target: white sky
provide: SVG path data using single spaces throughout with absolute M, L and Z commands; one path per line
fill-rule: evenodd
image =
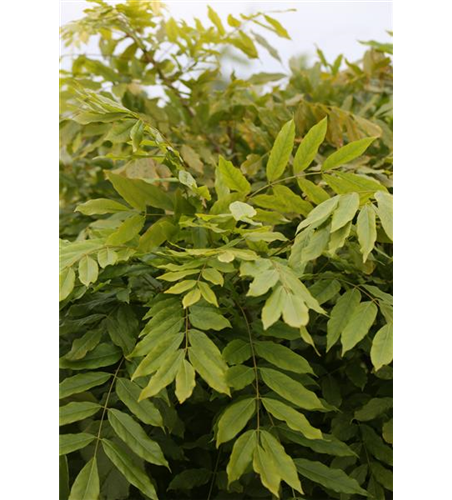
M 207 13 L 207 5 L 211 5 L 217 12 L 225 23 L 228 13 L 237 17 L 241 13 L 246 14 L 257 11 L 282 10 L 296 7 L 297 12 L 282 13 L 275 16 L 287 30 L 293 40 L 285 40 L 259 30 L 279 52 L 283 61 L 287 62 L 291 56 L 302 54 L 315 55 L 315 45 L 322 49 L 328 61 L 332 62 L 342 52 L 348 60 L 355 61 L 361 57 L 366 48 L 356 41 L 376 40 L 383 42 L 391 39 L 385 30 L 392 30 L 392 3 L 387 1 L 344 1 L 338 0 L 325 2 L 320 0 L 307 2 L 293 1 L 209 1 L 165 1 L 173 18 L 183 18 L 187 20 L 197 17 L 205 24 L 209 24 Z M 60 20 L 62 24 L 82 17 L 84 9 L 90 5 L 88 2 L 79 0 L 60 0 Z M 265 50 L 260 50 L 261 61 L 250 67 L 249 71 L 279 72 L 282 68 L 279 63 L 269 56 Z M 88 52 L 99 51 L 96 47 L 90 46 Z M 62 48 L 62 53 L 68 53 L 67 49 Z

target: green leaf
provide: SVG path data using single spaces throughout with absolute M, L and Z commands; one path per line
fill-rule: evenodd
M 297 328 L 297 327 L 304 326 L 309 322 L 308 308 L 305 303 L 303 299 L 299 296 L 295 295 L 291 293 L 286 293 L 285 295 L 282 313 L 283 318 L 284 322 L 290 326 Z
M 199 281 L 201 282 L 198 282 L 198 287 L 200 291 L 202 296 L 207 302 L 216 306 L 217 307 L 219 307 L 215 293 L 213 291 L 207 283 L 203 282 Z
M 239 479 L 243 475 L 249 464 L 252 464 L 254 450 L 257 445 L 257 432 L 254 430 L 249 430 L 240 436 L 234 443 L 229 461 L 227 467 L 228 485 Z
M 287 295 L 284 290 L 282 286 L 277 286 L 267 300 L 262 310 L 262 320 L 265 331 L 278 320 L 282 314 L 283 309 L 285 304 L 285 300 Z
M 107 239 L 107 245 L 122 245 L 128 242 L 137 236 L 140 232 L 144 225 L 146 218 L 140 215 L 136 215 L 126 219 L 119 227 L 116 231 L 111 234 Z
M 184 351 L 181 349 L 172 353 L 162 365 L 159 369 L 151 378 L 149 384 L 140 392 L 139 401 L 149 398 L 154 396 L 171 383 L 173 382 L 181 365 L 184 358 Z
M 383 366 L 390 364 L 393 358 L 393 324 L 391 323 L 383 326 L 375 335 L 373 340 L 370 354 L 372 363 L 377 371 Z
M 121 196 L 125 200 L 133 207 L 141 211 L 145 211 L 147 205 L 155 208 L 159 208 L 165 210 L 173 210 L 173 203 L 170 197 L 160 188 L 152 185 L 140 179 L 132 179 L 110 172 L 106 172 L 106 176 L 112 183 L 114 188 Z
M 122 304 L 117 310 L 114 315 L 109 315 L 105 322 L 108 333 L 113 343 L 122 349 L 124 355 L 128 355 L 135 346 L 138 335 L 139 323 L 131 307 Z
M 264 430 L 260 430 L 260 438 L 264 449 L 271 458 L 272 463 L 276 470 L 278 475 L 290 486 L 302 494 L 303 492 L 298 476 L 295 464 L 291 457 L 286 453 L 284 448 L 278 440 L 271 434 Z
M 295 443 L 299 444 L 303 447 L 307 447 L 318 453 L 327 454 L 335 456 L 344 457 L 356 456 L 356 454 L 344 443 L 330 435 L 323 434 L 323 439 L 308 439 L 299 433 L 283 426 L 278 427 L 278 432 L 284 437 Z
M 273 369 L 267 368 L 260 368 L 259 371 L 263 381 L 267 386 L 282 397 L 298 407 L 308 410 L 321 410 L 325 408 L 315 393 L 307 389 L 300 383 L 286 375 Z
M 201 298 L 201 292 L 199 288 L 197 287 L 188 292 L 184 297 L 182 301 L 182 302 L 184 309 L 197 303 Z
M 90 283 L 97 281 L 98 275 L 98 266 L 96 261 L 92 258 L 88 256 L 85 256 L 80 260 L 78 269 L 79 273 L 79 279 L 85 286 L 89 286 Z
M 184 332 L 176 332 L 178 333 L 168 335 L 167 334 L 155 340 L 151 345 L 149 352 L 137 367 L 132 376 L 132 380 L 151 374 L 159 369 L 178 348 L 184 339 Z
M 168 464 L 159 445 L 148 437 L 146 433 L 139 423 L 134 420 L 131 416 L 118 410 L 110 408 L 108 411 L 108 420 L 117 435 L 139 456 L 150 463 L 163 466 L 169 468 Z
M 339 493 L 352 494 L 357 494 L 365 496 L 369 496 L 366 491 L 361 488 L 356 480 L 348 476 L 340 469 L 333 469 L 319 462 L 307 460 L 308 459 L 299 458 L 294 460 L 298 473 L 316 483 L 320 484 L 326 488 Z
M 218 447 L 222 444 L 234 438 L 247 424 L 256 411 L 256 398 L 248 398 L 241 401 L 234 403 L 226 408 L 225 412 L 223 413 L 218 422 L 218 427 L 216 439 L 216 446 Z
M 221 174 L 223 182 L 225 183 L 227 187 L 244 195 L 246 195 L 250 192 L 251 188 L 250 184 L 243 174 L 238 168 L 234 167 L 232 163 L 226 160 L 220 155 L 218 169 Z
M 66 434 L 60 435 L 59 442 L 59 455 L 65 455 L 77 450 L 81 449 L 85 447 L 89 444 L 96 439 L 96 436 L 86 433 L 80 433 L 76 434 Z
M 102 198 L 90 200 L 77 206 L 75 210 L 85 215 L 101 215 L 111 213 L 116 213 L 130 210 L 130 208 L 120 203 L 113 200 Z
M 223 316 L 214 308 L 210 306 L 201 305 L 197 305 L 190 308 L 190 313 L 189 318 L 191 323 L 194 327 L 204 331 L 211 329 L 217 331 L 219 331 L 225 328 L 231 327 L 229 320 Z
M 195 371 L 190 363 L 184 359 L 182 364 L 176 376 L 176 384 L 175 393 L 178 400 L 181 404 L 190 397 L 196 385 L 195 378 Z
M 92 457 L 82 469 L 76 478 L 72 487 L 68 500 L 98 500 L 100 492 L 100 487 L 98 471 L 96 457 Z
M 116 445 L 112 442 L 106 439 L 102 439 L 102 446 L 107 456 L 128 481 L 137 488 L 145 495 L 154 500 L 158 500 L 155 488 L 145 473 L 137 467 L 127 455 Z
M 176 475 L 170 482 L 168 487 L 168 491 L 173 490 L 178 490 L 189 491 L 196 487 L 201 486 L 209 482 L 212 474 L 210 470 L 203 468 L 199 469 L 187 469 Z
M 297 233 L 302 229 L 309 226 L 313 228 L 320 226 L 324 222 L 328 219 L 335 209 L 339 202 L 340 196 L 335 196 L 322 203 L 313 209 L 309 214 L 307 218 L 298 225 L 297 229 Z
M 294 174 L 296 175 L 307 169 L 314 159 L 322 142 L 324 141 L 327 130 L 327 116 L 310 129 L 303 139 L 294 158 L 293 169 Z
M 95 349 L 91 351 L 82 359 L 73 361 L 62 357 L 59 364 L 61 369 L 81 370 L 88 369 L 95 369 L 110 366 L 116 363 L 121 358 L 122 354 L 121 350 L 111 343 L 100 343 Z
M 110 265 L 114 265 L 117 262 L 118 258 L 118 254 L 113 250 L 109 248 L 106 248 L 99 251 L 97 256 L 98 262 L 101 268 L 105 268 Z
M 383 424 L 383 437 L 386 442 L 392 444 L 393 442 L 393 419 L 392 419 Z
M 230 395 L 230 392 L 226 382 L 227 365 L 222 358 L 220 352 L 214 343 L 202 332 L 195 330 L 190 330 L 189 333 L 190 348 L 188 350 L 190 361 L 197 373 L 216 391 Z
M 372 462 L 370 465 L 371 470 L 374 477 L 380 484 L 384 486 L 384 488 L 390 491 L 393 491 L 393 472 L 383 467 L 380 463 L 376 462 Z
M 176 294 L 180 294 L 191 289 L 197 284 L 197 280 L 185 280 L 171 287 L 164 292 L 165 293 Z
M 135 152 L 138 150 L 143 138 L 144 124 L 141 120 L 138 120 L 135 124 L 130 131 L 130 138 L 132 139 L 132 143 L 133 151 Z
M 135 383 L 126 378 L 118 378 L 116 384 L 116 393 L 119 398 L 136 417 L 146 424 L 163 428 L 163 420 L 160 413 L 154 404 L 150 401 L 146 400 L 138 402 L 139 397 L 142 389 Z
M 269 270 L 265 270 L 257 275 L 251 284 L 248 291 L 247 296 L 257 297 L 263 295 L 279 281 L 279 273 L 274 268 Z
M 204 279 L 210 282 L 215 285 L 219 285 L 223 287 L 224 281 L 222 274 L 217 270 L 213 268 L 204 268 L 201 274 Z
M 378 203 L 377 214 L 382 224 L 384 230 L 391 240 L 393 240 L 393 197 L 388 193 L 377 191 L 375 194 L 375 198 Z
M 279 368 L 297 373 L 305 373 L 314 374 L 313 370 L 306 359 L 292 351 L 292 350 L 280 344 L 270 341 L 256 341 L 254 345 L 257 355 Z
M 337 207 L 333 214 L 332 220 L 331 231 L 333 232 L 341 228 L 353 219 L 359 207 L 360 200 L 358 193 L 349 193 L 349 194 L 341 196 Z
M 71 350 L 63 357 L 66 359 L 75 361 L 83 358 L 88 352 L 97 347 L 100 341 L 102 334 L 102 330 L 91 330 L 81 337 L 82 338 L 75 339 L 71 347 Z
M 98 412 L 101 407 L 98 403 L 88 402 L 71 402 L 66 405 L 59 408 L 59 425 L 65 425 L 82 420 L 91 416 Z
M 235 201 L 229 205 L 229 209 L 231 213 L 236 221 L 247 221 L 251 218 L 255 216 L 257 212 L 251 205 L 239 201 Z
M 264 15 L 264 17 L 268 23 L 272 26 L 274 30 L 279 36 L 290 40 L 291 39 L 288 33 L 284 27 L 282 26 L 280 22 L 273 18 L 267 15 Z
M 228 363 L 233 365 L 240 364 L 247 360 L 251 358 L 252 354 L 251 350 L 250 343 L 239 339 L 235 339 L 228 344 L 223 351 L 222 356 Z
M 141 252 L 149 252 L 154 249 L 162 245 L 166 241 L 172 237 L 177 231 L 177 227 L 172 224 L 169 220 L 165 219 L 160 219 L 151 225 L 139 239 L 138 250 Z
M 374 322 L 377 315 L 378 309 L 374 302 L 368 301 L 359 304 L 355 309 L 347 324 L 341 334 L 342 350 L 342 355 L 351 349 L 366 336 Z
M 61 271 L 59 275 L 59 301 L 63 301 L 69 296 L 72 291 L 74 287 L 75 281 L 75 271 L 71 268 L 66 268 Z
M 279 499 L 279 490 L 281 479 L 276 467 L 268 450 L 259 445 L 254 449 L 253 460 L 253 465 L 254 471 L 260 475 L 260 478 L 263 485 Z
M 94 387 L 104 384 L 112 375 L 111 373 L 97 372 L 89 372 L 80 374 L 67 378 L 60 383 L 59 388 L 59 395 L 60 399 L 89 390 Z
M 375 212 L 372 204 L 365 204 L 362 208 L 358 216 L 357 225 L 357 234 L 363 256 L 363 262 L 366 262 L 367 258 L 374 247 L 377 236 L 375 217 Z
M 326 349 L 327 353 L 337 341 L 361 300 L 361 293 L 355 287 L 342 295 L 337 301 L 331 312 L 329 320 L 327 324 L 327 345 Z
M 330 239 L 328 247 L 328 252 L 330 255 L 334 255 L 338 249 L 343 247 L 347 238 L 349 237 L 351 231 L 352 225 L 351 221 L 344 226 L 336 231 L 330 234 Z
M 59 500 L 68 500 L 70 490 L 69 489 L 69 478 L 68 461 L 66 456 L 60 456 L 59 459 Z
M 270 154 L 266 169 L 267 178 L 270 183 L 281 177 L 286 167 L 293 149 L 295 134 L 295 125 L 293 120 L 289 120 L 282 128 L 278 134 Z
M 360 195 L 360 204 L 367 202 L 377 191 L 386 191 L 386 189 L 383 185 L 376 181 L 365 177 L 347 172 L 338 172 L 336 171 L 334 175 L 323 174 L 323 178 L 328 185 L 338 194 L 346 194 L 352 192 L 356 192 Z
M 298 177 L 297 182 L 301 190 L 312 203 L 318 205 L 329 199 L 329 195 L 323 188 L 307 179 L 303 177 Z
M 262 402 L 267 411 L 273 415 L 276 418 L 283 421 L 292 429 L 300 432 L 309 439 L 322 439 L 322 433 L 320 430 L 313 427 L 311 425 L 304 415 L 298 412 L 286 404 L 274 399 L 266 398 L 262 398 Z
M 389 410 L 393 408 L 393 399 L 388 397 L 383 398 L 373 398 L 368 401 L 360 410 L 355 411 L 354 416 L 355 419 L 362 422 L 365 421 L 369 421 L 374 419 Z
M 348 163 L 362 155 L 377 137 L 372 137 L 368 138 L 365 138 L 354 141 L 344 146 L 330 155 L 324 162 L 322 166 L 322 171 L 326 171 Z
M 240 390 L 249 385 L 255 380 L 255 373 L 253 368 L 247 366 L 241 365 L 237 365 L 229 368 L 226 374 L 226 381 L 228 385 L 235 390 Z
M 226 34 L 225 30 L 220 18 L 216 12 L 209 6 L 208 7 L 208 16 L 209 18 L 216 27 L 220 35 L 223 36 Z

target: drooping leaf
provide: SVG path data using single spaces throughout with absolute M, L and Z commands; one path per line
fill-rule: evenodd
M 393 325 L 392 322 L 383 326 L 375 335 L 373 340 L 370 354 L 372 363 L 377 371 L 383 366 L 392 362 L 393 356 Z
M 271 434 L 264 430 L 260 430 L 260 439 L 264 449 L 270 457 L 278 475 L 290 486 L 294 489 L 303 494 L 303 490 L 298 476 L 296 467 L 291 457 L 286 453 L 284 448 L 278 440 Z
M 327 324 L 327 353 L 337 341 L 361 300 L 361 294 L 358 289 L 354 288 L 344 293 L 337 301 L 331 312 L 330 318 Z
M 332 221 L 331 230 L 332 232 L 336 231 L 346 225 L 350 221 L 352 220 L 357 211 L 359 207 L 359 195 L 356 193 L 352 193 L 341 196 L 337 207 L 333 214 Z
M 263 381 L 268 387 L 287 400 L 301 408 L 309 410 L 315 410 L 324 409 L 324 406 L 315 393 L 307 389 L 300 383 L 294 380 L 288 376 L 276 370 L 268 368 L 260 368 L 259 371 Z
M 88 256 L 85 256 L 80 260 L 78 269 L 79 273 L 79 279 L 85 286 L 89 286 L 91 282 L 92 283 L 96 282 L 98 277 L 98 266 L 96 261 L 92 258 Z
M 254 451 L 257 445 L 257 434 L 255 430 L 249 430 L 244 433 L 235 441 L 227 467 L 228 483 L 230 484 L 240 478 L 244 473 L 248 465 L 252 463 Z
M 145 460 L 153 464 L 169 467 L 167 462 L 159 445 L 148 437 L 141 425 L 137 422 L 128 414 L 112 408 L 108 409 L 108 421 L 118 436 L 139 456 Z
M 160 412 L 150 400 L 138 401 L 140 395 L 141 389 L 137 384 L 126 378 L 118 378 L 116 384 L 116 393 L 119 398 L 136 417 L 140 419 L 143 423 L 154 426 L 163 427 L 163 421 Z
M 145 217 L 140 215 L 136 215 L 126 219 L 121 225 L 120 225 L 118 229 L 107 238 L 107 245 L 122 245 L 128 242 L 137 236 L 143 227 L 145 222 Z
M 231 395 L 226 382 L 226 378 L 227 366 L 222 357 L 220 352 L 214 343 L 202 332 L 195 330 L 190 330 L 189 335 L 190 346 L 188 350 L 190 361 L 196 371 L 211 387 L 219 392 Z
M 355 309 L 344 329 L 341 335 L 341 340 L 343 348 L 341 353 L 343 354 L 351 349 L 359 342 L 363 339 L 370 329 L 374 322 L 378 311 L 377 306 L 371 301 L 366 301 L 359 304 Z
M 267 449 L 265 449 L 259 445 L 254 449 L 253 458 L 253 467 L 255 472 L 259 474 L 262 484 L 278 498 L 279 498 L 279 490 L 281 478 L 272 459 L 272 458 Z
M 375 193 L 375 197 L 378 203 L 377 213 L 380 220 L 387 235 L 393 240 L 393 200 L 391 194 L 379 191 Z
M 62 270 L 59 275 L 59 301 L 63 301 L 69 296 L 72 291 L 74 287 L 75 281 L 75 273 L 73 269 L 69 267 Z
M 361 210 L 358 216 L 357 225 L 357 230 L 358 238 L 363 256 L 363 262 L 366 262 L 367 259 L 374 246 L 377 236 L 375 214 L 374 207 L 370 204 L 366 204 Z
M 71 489 L 69 500 L 98 500 L 100 492 L 100 485 L 96 457 L 92 457 L 85 465 L 77 476 Z
M 288 426 L 292 429 L 300 432 L 309 439 L 322 439 L 322 434 L 320 430 L 312 427 L 306 417 L 289 406 L 277 400 L 268 398 L 262 398 L 262 402 L 265 408 L 277 419 L 285 421 Z
M 190 363 L 184 359 L 182 364 L 176 376 L 176 384 L 175 393 L 180 403 L 182 403 L 191 396 L 196 384 L 195 379 L 195 371 Z
M 298 473 L 312 481 L 322 485 L 329 489 L 339 493 L 354 494 L 368 496 L 367 492 L 361 488 L 356 480 L 348 476 L 345 472 L 340 469 L 334 469 L 316 461 L 312 461 L 302 458 L 298 458 L 294 460 Z
M 135 465 L 129 457 L 115 444 L 109 440 L 103 438 L 102 445 L 107 456 L 126 479 L 143 493 L 153 500 L 158 500 L 157 494 L 155 488 L 145 473 Z

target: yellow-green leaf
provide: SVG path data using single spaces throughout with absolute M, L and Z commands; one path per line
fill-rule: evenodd
M 324 162 L 322 166 L 322 171 L 327 171 L 350 162 L 355 159 L 362 155 L 377 137 L 372 137 L 368 138 L 365 138 L 354 141 L 344 146 L 335 152 L 330 155 Z
M 342 332 L 352 316 L 361 299 L 361 293 L 355 288 L 354 288 L 344 293 L 337 301 L 331 312 L 329 320 L 327 324 L 327 353 L 340 337 Z
M 176 385 L 175 392 L 176 396 L 181 404 L 190 397 L 196 385 L 195 378 L 195 371 L 190 363 L 184 359 L 182 363 L 176 376 Z
M 59 455 L 65 455 L 77 450 L 81 449 L 85 447 L 89 444 L 96 439 L 96 436 L 91 434 L 85 433 L 80 433 L 76 434 L 64 434 L 60 435 L 59 440 Z
M 331 233 L 345 226 L 348 222 L 352 220 L 358 210 L 360 201 L 358 193 L 349 193 L 340 197 L 337 207 L 334 212 L 332 218 Z
M 341 335 L 342 349 L 342 354 L 343 354 L 351 349 L 366 336 L 374 322 L 378 311 L 377 307 L 373 301 L 367 301 L 359 304 L 355 309 L 350 319 L 344 329 Z
M 92 258 L 88 256 L 85 256 L 80 260 L 78 269 L 79 273 L 79 279 L 85 286 L 89 286 L 90 283 L 97 281 L 98 275 L 98 266 L 96 261 Z
M 123 211 L 127 211 L 131 209 L 130 208 L 120 203 L 113 200 L 102 198 L 90 200 L 82 204 L 78 205 L 75 210 L 85 215 L 101 215 L 109 213 L 115 213 Z
M 182 302 L 184 309 L 198 302 L 201 298 L 201 292 L 199 288 L 197 287 L 186 294 L 183 299 Z
M 372 204 L 365 204 L 362 208 L 358 216 L 357 225 L 357 234 L 363 256 L 363 262 L 366 262 L 367 258 L 374 247 L 377 235 L 375 216 L 375 211 Z
M 393 197 L 388 193 L 379 191 L 375 193 L 375 199 L 377 200 L 378 204 L 377 214 L 382 224 L 384 230 L 389 237 L 393 240 Z
M 295 128 L 294 121 L 290 119 L 282 128 L 278 134 L 270 154 L 266 169 L 267 178 L 269 182 L 271 182 L 281 177 L 286 167 L 293 149 L 295 134 Z
M 255 430 L 249 430 L 243 434 L 235 441 L 227 467 L 228 483 L 230 484 L 240 478 L 243 474 L 248 466 L 252 462 L 254 450 L 257 445 L 257 434 Z
M 59 301 L 63 301 L 69 296 L 72 291 L 74 287 L 75 281 L 75 271 L 69 267 L 62 270 L 59 275 Z
M 225 160 L 220 154 L 219 158 L 218 171 L 219 169 L 223 181 L 227 187 L 244 195 L 248 194 L 250 192 L 251 188 L 250 184 L 241 171 L 241 170 L 233 166 L 232 162 Z
M 135 465 L 125 452 L 112 442 L 106 439 L 102 439 L 102 446 L 107 456 L 126 479 L 143 493 L 153 500 L 158 500 L 155 488 L 149 479 L 145 472 L 144 472 Z M 93 500 L 95 499 L 87 498 L 84 500 Z
M 327 116 L 310 129 L 303 139 L 296 153 L 293 164 L 293 173 L 296 175 L 305 170 L 311 164 L 315 157 L 321 144 L 324 140 L 327 130 Z
M 100 492 L 100 487 L 98 471 L 96 457 L 92 457 L 82 469 L 76 478 L 72 487 L 68 500 L 98 500 Z
M 216 439 L 216 446 L 218 447 L 223 443 L 232 439 L 243 429 L 254 414 L 256 410 L 256 398 L 248 398 L 241 401 L 234 403 L 228 407 L 222 415 L 218 422 L 218 429 Z
M 391 363 L 393 356 L 393 324 L 391 323 L 383 326 L 376 334 L 373 340 L 370 354 L 372 363 L 377 371 L 383 366 Z
M 129 218 L 122 222 L 118 229 L 110 235 L 107 239 L 107 245 L 122 245 L 128 242 L 138 235 L 144 225 L 145 221 L 145 217 L 140 215 L 136 215 Z

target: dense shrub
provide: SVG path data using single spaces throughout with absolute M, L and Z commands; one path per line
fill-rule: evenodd
M 210 26 L 174 20 L 157 2 L 131 2 L 112 6 L 96 0 L 83 19 L 65 27 L 61 33 L 66 44 L 77 46 L 96 35 L 100 56 L 77 55 L 61 74 L 61 184 L 60 297 L 61 322 L 60 499 L 81 500 L 308 498 L 313 499 L 392 499 L 392 134 L 392 45 L 371 42 L 361 62 L 352 63 L 341 57 L 329 64 L 319 49 L 318 62 L 308 66 L 303 58 L 290 60 L 290 73 L 257 73 L 245 80 L 221 71 L 228 60 L 259 58 L 259 49 L 281 58 L 263 35 L 289 37 L 280 22 L 264 13 L 227 19 L 227 27 L 209 7 Z

